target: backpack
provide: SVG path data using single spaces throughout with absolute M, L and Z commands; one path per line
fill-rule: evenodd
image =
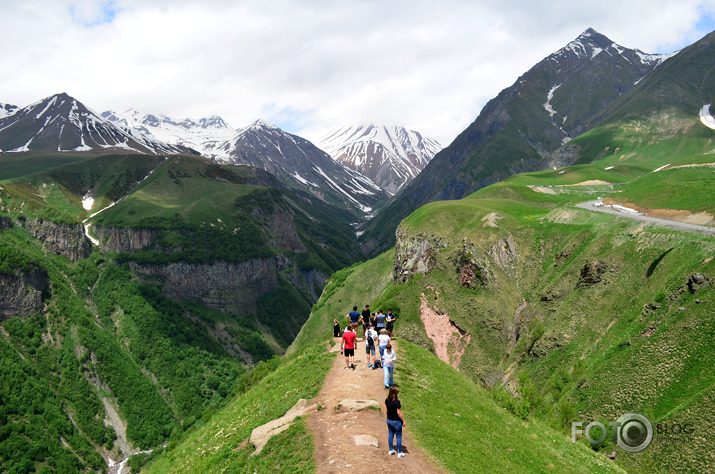
M 375 345 L 374 340 L 370 334 L 371 333 L 368 333 L 367 338 L 367 342 L 368 346 L 373 346 Z

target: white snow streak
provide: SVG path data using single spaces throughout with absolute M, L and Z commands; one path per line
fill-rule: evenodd
M 700 113 L 700 119 L 703 124 L 704 125 L 709 128 L 715 130 L 715 119 L 710 113 L 709 109 L 711 104 L 706 104 L 701 108 Z

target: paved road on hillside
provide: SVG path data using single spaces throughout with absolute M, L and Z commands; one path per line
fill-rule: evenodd
M 578 204 L 575 206 L 583 209 L 605 213 L 646 222 L 665 226 L 689 232 L 697 231 L 715 235 L 715 227 L 704 226 L 700 225 L 686 223 L 670 220 L 623 212 L 610 208 L 593 206 L 600 200 L 593 200 Z

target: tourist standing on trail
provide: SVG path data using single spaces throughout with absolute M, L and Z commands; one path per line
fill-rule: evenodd
M 391 387 L 385 402 L 387 410 L 388 441 L 389 449 L 389 455 L 393 455 L 397 453 L 399 458 L 405 457 L 405 453 L 402 452 L 402 429 L 406 424 L 401 409 L 401 403 L 397 397 L 399 390 L 395 387 Z M 397 451 L 393 450 L 393 437 L 396 437 Z
M 376 331 L 369 326 L 365 335 L 366 358 L 367 358 L 368 367 L 375 369 L 376 353 L 375 349 L 378 342 L 378 335 Z M 371 355 L 372 357 L 372 363 L 371 360 Z
M 352 323 L 358 324 L 359 320 L 360 316 L 361 316 L 359 312 L 357 312 L 357 306 L 354 306 L 352 311 L 347 314 L 346 317 L 352 325 Z
M 388 311 L 385 319 L 386 323 L 386 330 L 388 334 L 392 337 L 393 325 L 396 318 L 396 317 L 392 311 L 392 309 L 388 309 Z
M 338 321 L 338 319 L 334 319 L 334 324 L 333 329 L 334 337 L 340 337 L 340 325 Z
M 342 337 L 341 344 L 341 352 L 344 348 L 344 353 L 346 361 L 346 369 L 354 368 L 354 353 L 356 337 L 355 331 L 355 327 L 352 323 L 344 333 Z
M 393 384 L 394 364 L 395 364 L 396 356 L 395 352 L 393 351 L 390 343 L 388 343 L 382 355 L 382 364 L 384 372 L 384 381 L 385 389 L 389 389 Z
M 382 359 L 384 351 L 386 347 L 389 344 L 390 340 L 389 334 L 388 336 L 383 328 L 380 332 L 379 330 L 378 342 L 380 357 Z
M 385 316 L 382 311 L 380 309 L 375 317 L 376 327 L 377 332 L 380 333 L 382 329 L 385 329 Z
M 363 339 L 367 336 L 365 335 L 367 330 L 370 326 L 370 320 L 371 314 L 370 310 L 369 305 L 365 305 L 365 309 L 362 312 L 361 316 L 362 316 L 363 338 Z

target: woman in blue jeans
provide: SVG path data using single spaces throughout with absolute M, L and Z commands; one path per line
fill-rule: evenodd
M 389 448 L 389 455 L 393 455 L 397 453 L 399 458 L 406 456 L 402 451 L 402 430 L 405 425 L 404 418 L 401 411 L 401 404 L 397 397 L 399 390 L 394 386 L 390 388 L 388 396 L 385 402 L 387 409 L 388 442 Z M 396 437 L 397 451 L 393 450 L 393 436 Z
M 393 385 L 394 363 L 395 365 L 396 355 L 392 348 L 391 343 L 388 342 L 382 355 L 382 364 L 384 372 L 384 383 L 385 389 L 389 389 Z

